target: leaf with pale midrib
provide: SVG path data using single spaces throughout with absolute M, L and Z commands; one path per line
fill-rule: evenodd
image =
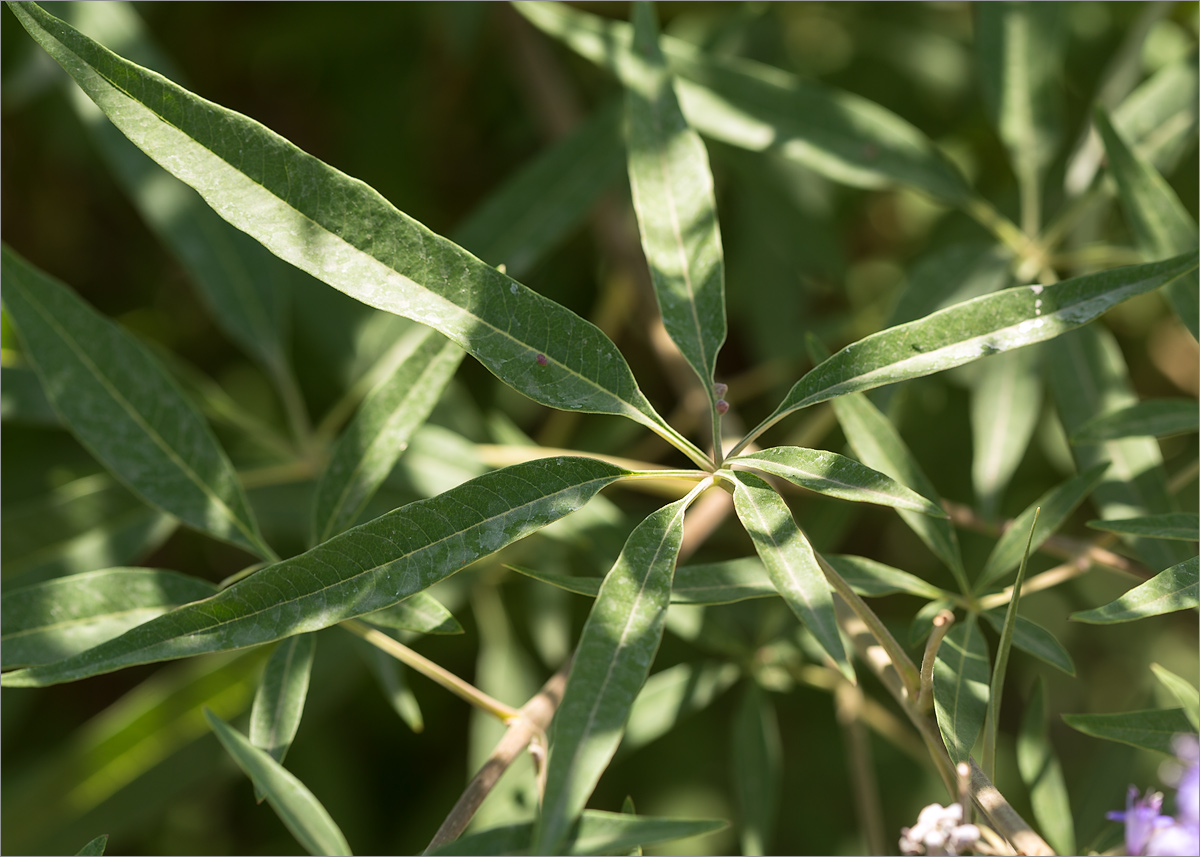
M 45 686 L 108 672 L 127 666 L 251 646 L 318 629 L 390 606 L 581 507 L 602 489 L 628 472 L 594 459 L 561 457 L 528 462 L 483 475 L 434 498 L 415 502 L 353 529 L 298 556 L 264 568 L 209 599 L 184 606 L 93 649 L 54 663 L 2 675 L 3 686 Z

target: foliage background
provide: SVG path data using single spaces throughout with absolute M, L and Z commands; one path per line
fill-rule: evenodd
M 366 182 L 437 233 L 449 234 L 505 179 L 542 149 L 573 110 L 551 106 L 542 87 L 561 90 L 584 116 L 618 92 L 617 82 L 540 36 L 502 4 L 135 4 L 192 91 L 257 119 L 317 157 Z M 793 164 L 709 142 L 727 261 L 731 330 L 721 366 L 724 379 L 762 390 L 738 403 L 733 416 L 754 425 L 807 366 L 801 349 L 808 330 L 833 347 L 881 328 L 921 259 L 945 244 L 989 237 L 970 221 L 905 191 L 862 191 L 834 185 Z M 95 153 L 64 96 L 63 75 L 4 10 L 0 34 L 3 113 L 0 185 L 4 240 L 104 312 L 208 372 L 246 410 L 281 422 L 266 377 L 216 330 L 180 268 L 145 227 Z M 70 852 L 103 831 L 121 853 L 298 853 L 297 845 L 208 733 L 183 730 L 164 745 L 126 752 L 133 781 L 100 783 L 90 803 L 73 802 L 59 778 L 102 769 L 88 731 L 122 716 L 109 708 L 150 677 L 197 669 L 187 663 L 135 668 L 83 682 L 34 691 L 6 689 L 0 721 L 3 851 Z M 971 57 L 973 14 L 968 4 L 671 4 L 658 7 L 667 32 L 808 75 L 881 103 L 945 146 L 983 193 L 1012 215 L 1017 194 L 1007 158 L 985 116 Z M 423 848 L 469 777 L 467 707 L 419 678 L 412 680 L 428 726 L 412 735 L 388 708 L 346 633 L 322 633 L 305 717 L 287 765 L 328 808 L 359 853 L 414 853 Z M 467 629 L 463 637 L 425 637 L 418 650 L 467 678 L 473 676 L 502 609 L 535 688 L 578 635 L 587 602 L 547 593 L 499 567 L 502 560 L 562 564 L 577 573 L 603 573 L 649 500 L 611 491 L 610 515 L 589 521 L 586 545 L 538 539 L 461 573 L 440 592 Z M 1194 619 L 1189 613 L 1112 627 L 1068 626 L 1068 612 L 1105 603 L 1127 588 L 1124 580 L 1095 573 L 1069 588 L 1030 596 L 1022 608 L 1056 634 L 1077 660 L 1074 680 L 1019 654 L 1009 668 L 1007 736 L 1036 675 L 1046 675 L 1051 712 L 1120 711 L 1170 704 L 1146 667 L 1153 660 L 1184 676 L 1198 671 Z M 580 226 L 521 278 L 533 288 L 591 318 L 599 307 L 625 307 L 620 344 L 650 399 L 666 414 L 676 397 L 668 366 L 659 371 L 646 324 L 644 267 L 618 252 L 638 244 L 623 173 L 610 188 L 608 220 Z M 829 694 L 803 687 L 775 695 L 784 749 L 782 808 L 774 849 L 782 853 L 857 853 L 843 739 Z M 610 767 L 590 805 L 616 810 L 627 793 L 646 814 L 731 816 L 728 733 L 737 693 Z M 554 414 L 514 395 L 469 359 L 433 420 L 476 442 L 496 442 L 504 419 L 549 444 L 653 458 L 668 450 L 612 418 Z M 371 341 L 370 309 L 298 274 L 293 287 L 293 356 L 310 412 L 318 418 L 386 343 Z M 908 382 L 891 414 L 945 498 L 973 504 L 966 371 Z M 1108 314 L 1141 398 L 1197 393 L 1196 344 L 1178 331 L 1159 295 L 1148 295 Z M 1124 796 L 1114 783 L 1155 781 L 1154 760 L 1121 745 L 1089 739 L 1057 723 L 1052 734 L 1065 769 L 1081 844 L 1092 843 Z M 6 523 L 47 491 L 100 468 L 68 435 L 5 422 L 0 458 L 0 500 Z M 1101 73 L 1142 13 L 1142 4 L 1070 3 L 1064 113 L 1068 140 L 1082 128 Z M 946 574 L 891 512 L 872 509 L 850 518 L 838 502 L 805 497 L 796 516 L 831 549 L 859 553 L 936 580 Z M 911 823 L 921 805 L 943 797 L 935 774 L 872 735 L 889 829 Z M 220 580 L 247 562 L 237 550 L 180 529 L 142 563 Z M 1000 508 L 1013 515 L 1067 472 L 1061 440 L 1045 418 Z M 255 511 L 280 552 L 302 550 L 308 484 L 251 491 Z M 1197 6 L 1173 4 L 1151 29 L 1141 55 L 1147 73 L 1196 46 Z M 415 472 L 401 465 L 380 501 L 394 506 L 466 477 L 445 467 Z M 727 631 L 754 647 L 773 630 L 760 602 L 722 608 Z M 1195 218 L 1199 194 L 1195 148 L 1167 178 Z M 732 526 L 720 529 L 698 559 L 743 555 L 749 542 Z M 897 595 L 876 608 L 902 634 L 917 602 Z M 999 757 L 998 786 L 1025 811 L 1009 748 Z M 967 567 L 983 562 L 992 540 L 960 531 Z M 673 850 L 730 852 L 737 840 L 727 831 Z M 686 658 L 689 647 L 668 633 L 655 670 Z M 1110 206 L 1098 227 L 1112 241 L 1127 238 L 1118 211 Z M 805 441 L 840 452 L 844 445 L 835 427 Z M 597 14 L 627 18 L 625 4 L 582 4 Z M 1163 440 L 1168 465 L 1195 441 Z M 11 332 L 4 327 L 5 367 L 20 362 Z M 1195 481 L 1180 495 L 1185 508 L 1196 509 Z M 505 701 L 520 704 L 526 691 L 514 681 Z M 248 708 L 253 675 L 240 683 Z

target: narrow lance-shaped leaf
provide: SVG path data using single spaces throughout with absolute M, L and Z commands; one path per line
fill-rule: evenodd
M 1073 677 L 1076 673 L 1075 666 L 1069 653 L 1055 637 L 1046 629 L 1025 617 L 1017 615 L 1013 630 L 1012 645 Z M 1003 632 L 1005 617 L 999 611 L 989 610 L 981 614 L 998 634 Z
M 964 621 L 953 626 L 941 643 L 934 666 L 933 684 L 935 716 L 949 755 L 954 762 L 966 761 L 983 726 L 988 705 L 990 669 L 987 646 L 974 616 L 970 614 Z
M 28 586 L 6 589 L 0 602 L 0 657 L 5 668 L 53 662 L 93 647 L 178 606 L 208 597 L 219 591 L 213 583 L 172 571 L 144 568 L 112 568 L 76 574 Z
M 393 468 L 415 430 L 425 421 L 462 359 L 462 350 L 432 330 L 423 329 L 414 341 L 411 352 L 398 362 L 394 371 L 378 385 L 366 399 L 354 419 L 339 438 L 330 454 L 329 463 L 317 483 L 313 503 L 315 543 L 320 543 L 352 525 Z
M 846 347 L 812 369 L 791 390 L 776 410 L 738 444 L 743 447 L 784 417 L 805 407 L 851 393 L 943 371 L 984 357 L 1050 339 L 1088 323 L 1121 302 L 1193 274 L 1197 267 L 1197 254 L 1193 252 L 1165 261 L 1089 274 L 1047 286 L 1037 285 L 1016 287 L 961 303 L 921 319 L 876 333 Z
M 1160 399 L 1141 401 L 1098 416 L 1088 421 L 1072 434 L 1071 442 L 1077 444 L 1095 443 L 1128 437 L 1167 437 L 1180 434 L 1194 433 L 1200 430 L 1200 411 L 1195 400 L 1185 399 Z
M 205 715 L 216 736 L 238 765 L 264 793 L 268 802 L 284 824 L 301 845 L 312 855 L 350 855 L 351 851 L 342 833 L 327 811 L 302 782 L 285 769 L 268 754 L 255 746 L 244 736 L 207 709 Z
M 77 852 L 77 857 L 99 857 L 103 855 L 107 846 L 108 834 L 103 834 L 88 842 L 81 850 Z
M 401 212 L 370 187 L 321 162 L 253 120 L 194 95 L 165 78 L 117 56 L 30 2 L 9 6 L 31 35 L 57 60 L 125 135 L 167 170 L 197 190 L 219 215 L 294 265 L 364 303 L 432 326 L 469 352 L 502 381 L 540 403 L 565 410 L 622 415 L 643 424 L 702 462 L 705 456 L 664 422 L 641 393 L 624 358 L 602 331 L 564 307 L 537 294 Z
M 1128 591 L 1124 595 L 1104 606 L 1071 614 L 1071 620 L 1093 624 L 1109 624 L 1132 621 L 1152 616 L 1188 609 L 1196 609 L 1200 602 L 1200 558 L 1194 557 L 1162 571 L 1151 579 Z
M 1148 259 L 1162 259 L 1197 247 L 1197 225 L 1177 196 L 1154 167 L 1129 147 L 1103 112 L 1098 109 L 1095 116 L 1096 125 L 1103 140 L 1110 169 L 1116 181 L 1123 208 L 1142 253 Z M 1194 272 L 1190 277 L 1170 285 L 1165 293 L 1179 318 L 1197 339 L 1200 322 L 1200 284 Z
M 772 853 L 771 846 L 779 803 L 780 779 L 783 767 L 781 739 L 774 708 L 769 697 L 754 680 L 747 682 L 733 718 L 731 770 L 734 780 L 734 788 L 740 809 L 740 837 L 743 855 L 756 855 Z
M 770 150 L 801 163 L 837 181 L 866 188 L 897 184 L 914 187 L 953 204 L 970 199 L 970 187 L 952 162 L 921 132 L 897 115 L 864 98 L 749 60 L 711 56 L 680 39 L 665 37 L 659 41 L 676 78 L 679 100 L 687 121 L 703 135 L 755 151 Z M 532 23 L 593 62 L 623 77 L 631 59 L 633 36 L 630 25 L 572 9 L 561 3 L 515 3 L 515 8 Z
M 89 307 L 67 287 L 30 265 L 5 245 L 2 258 L 5 304 L 20 331 L 26 354 L 38 374 L 46 394 L 79 441 L 118 478 L 147 501 L 201 531 L 271 559 L 275 555 L 262 539 L 234 469 L 209 427 L 150 351 Z
M 815 492 L 851 501 L 864 502 L 904 509 L 938 518 L 949 517 L 939 506 L 890 477 L 852 459 L 832 452 L 794 447 L 775 447 L 730 459 L 729 464 L 743 464 L 784 479 Z
M 298 729 L 307 695 L 316 642 L 315 634 L 301 634 L 285 639 L 278 645 L 268 661 L 257 690 L 251 712 L 249 737 L 252 744 L 267 753 L 277 762 L 282 763 Z
M 1043 396 L 1042 380 L 1037 366 L 1039 349 L 1029 348 L 997 356 L 981 363 L 979 376 L 971 392 L 971 424 L 973 444 L 972 482 L 984 517 L 990 519 L 995 515 L 1004 491 L 1024 456 L 1037 423 Z
M 1200 536 L 1200 517 L 1195 513 L 1177 512 L 1179 513 L 1165 513 L 1118 520 L 1096 520 L 1087 522 L 1087 526 L 1093 529 L 1109 532 L 1164 539 L 1196 542 Z
M 1172 740 L 1177 734 L 1190 732 L 1192 728 L 1188 718 L 1181 709 L 1150 710 L 1103 714 L 1063 714 L 1062 718 L 1066 724 L 1079 731 L 1092 736 L 1162 753 L 1169 756 L 1174 756 Z
M 420 634 L 437 634 L 442 635 L 464 633 L 461 625 L 444 605 L 427 592 L 419 592 L 392 606 L 363 616 L 363 620 L 375 626 Z
M 735 511 L 752 540 L 773 584 L 797 617 L 813 635 L 848 679 L 854 681 L 854 669 L 846 654 L 839 631 L 829 586 L 808 540 L 796 524 L 783 498 L 764 480 L 751 473 L 733 472 Z
M 705 708 L 738 680 L 739 668 L 733 663 L 708 662 L 699 664 L 682 663 L 656 673 L 646 681 L 632 708 L 620 750 L 622 754 L 643 746 L 672 731 L 675 726 L 687 717 Z
M 680 111 L 672 79 L 659 45 L 655 13 L 650 3 L 634 3 L 634 49 L 624 82 L 627 88 L 629 179 L 642 242 L 665 328 L 700 379 L 714 409 L 719 398 L 713 391 L 718 350 L 726 338 L 723 255 L 712 176 L 705 146 Z
M 1151 666 L 1152 671 L 1159 680 L 1179 701 L 1185 715 L 1191 723 L 1193 730 L 1200 728 L 1200 691 L 1189 681 L 1154 662 Z
M 974 587 L 974 592 L 979 593 L 1002 578 L 1020 563 L 1023 549 L 1035 515 L 1040 519 L 1031 550 L 1036 550 L 1059 529 L 1071 514 L 1099 484 L 1108 466 L 1108 462 L 1101 462 L 1047 491 L 1020 513 L 1000 536 L 988 557 Z
M 1029 791 L 1031 804 L 1042 834 L 1058 854 L 1074 854 L 1076 850 L 1070 803 L 1062 768 L 1050 740 L 1046 712 L 1044 679 L 1039 675 L 1023 715 L 1016 750 L 1018 767 L 1021 777 Z
M 484 475 L 433 498 L 412 503 L 347 532 L 296 557 L 270 565 L 208 599 L 174 610 L 98 647 L 55 663 L 4 674 L 0 681 L 5 686 L 40 686 L 75 680 L 137 664 L 247 647 L 313 631 L 393 605 L 449 576 L 469 564 L 573 512 L 628 471 L 592 459 L 563 457 L 523 463 Z
M 676 559 L 682 539 L 684 512 L 698 491 L 694 491 L 686 497 L 655 512 L 635 528 L 601 588 L 577 646 L 564 695 L 552 725 L 542 808 L 535 827 L 532 852 L 548 854 L 558 853 L 617 748 L 632 706 L 647 678 L 662 636 Z

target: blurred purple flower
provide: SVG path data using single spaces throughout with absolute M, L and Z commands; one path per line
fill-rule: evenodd
M 1195 736 L 1181 735 L 1174 740 L 1173 748 L 1183 767 L 1172 783 L 1176 788 L 1176 817 L 1161 814 L 1163 795 L 1158 792 L 1149 791 L 1139 799 L 1137 787 L 1131 786 L 1127 794 L 1126 811 L 1107 813 L 1108 819 L 1125 822 L 1126 854 L 1141 857 L 1181 857 L 1200 854 L 1200 747 Z

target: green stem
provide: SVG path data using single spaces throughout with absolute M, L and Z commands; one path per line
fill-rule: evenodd
M 933 675 L 936 658 L 941 643 L 954 621 L 954 613 L 949 610 L 942 610 L 933 618 L 933 626 L 925 648 L 920 673 L 920 688 L 916 703 L 918 710 L 927 713 L 933 709 Z

